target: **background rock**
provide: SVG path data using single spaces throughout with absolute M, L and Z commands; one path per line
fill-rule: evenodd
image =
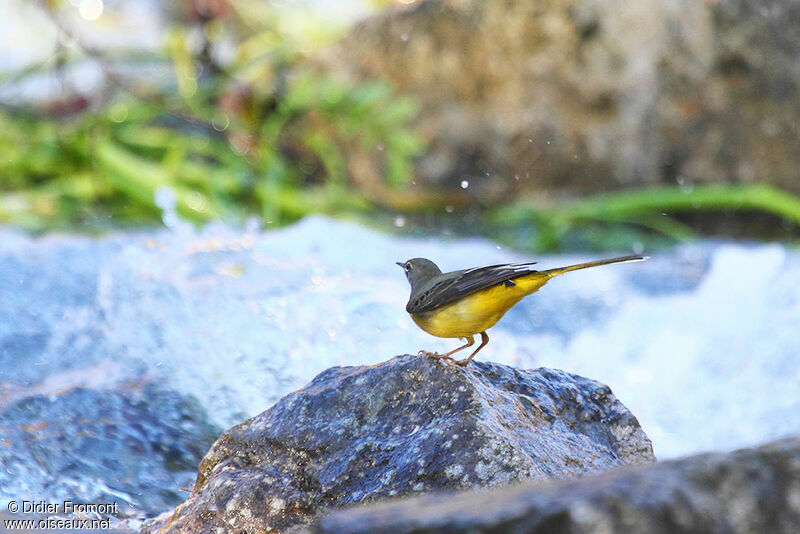
M 413 6 L 380 14 L 357 25 L 343 42 L 324 58 L 338 71 L 355 78 L 384 78 L 398 89 L 418 96 L 423 107 L 418 123 L 432 140 L 432 147 L 419 166 L 421 178 L 431 183 L 448 183 L 456 190 L 465 178 L 477 200 L 498 199 L 518 190 L 574 192 L 653 184 L 766 181 L 800 193 L 797 171 L 800 166 L 800 61 L 800 4 L 791 0 L 697 2 L 692 0 L 646 0 L 641 2 L 573 0 L 483 2 L 479 0 L 424 0 Z
M 318 521 L 306 534 L 389 534 L 523 532 L 530 534 L 618 534 L 647 532 L 653 534 L 736 534 L 755 533 L 792 534 L 800 531 L 800 438 L 791 438 L 756 448 L 727 453 L 706 454 L 675 461 L 593 475 L 576 481 L 530 484 L 479 492 L 467 492 L 452 496 L 425 496 L 332 513 Z
M 107 504 L 116 503 L 120 516 L 136 516 L 173 506 L 184 498 L 182 488 L 190 488 L 196 466 L 220 430 L 208 423 L 206 414 L 193 399 L 184 398 L 174 392 L 158 390 L 151 386 L 140 391 L 131 388 L 111 391 L 76 388 L 57 394 L 31 396 L 5 406 L 0 413 L 0 464 L 3 468 L 0 480 L 3 496 L 17 500 L 60 502 L 65 500 Z
M 320 374 L 306 388 L 289 395 L 265 412 L 224 432 L 203 460 L 192 493 L 167 522 L 166 532 L 210 532 L 217 528 L 252 531 L 280 530 L 309 521 L 324 508 L 431 490 L 503 485 L 522 480 L 563 478 L 626 464 L 654 462 L 651 445 L 635 418 L 602 383 L 552 369 L 524 371 L 497 364 L 478 362 L 465 369 L 430 357 L 406 355 L 375 366 L 332 368 Z M 166 523 L 156 521 L 146 532 Z

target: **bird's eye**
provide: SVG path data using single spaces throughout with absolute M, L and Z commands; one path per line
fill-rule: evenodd
M 404 268 L 405 272 L 409 272 L 411 268 L 411 265 L 409 263 L 405 263 L 407 264 L 404 264 Z

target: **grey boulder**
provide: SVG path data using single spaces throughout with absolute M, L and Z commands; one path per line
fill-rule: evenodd
M 279 531 L 312 521 L 320 512 L 328 508 L 429 491 L 498 486 L 529 479 L 546 480 L 573 477 L 622 465 L 654 462 L 651 444 L 633 415 L 614 396 L 606 385 L 565 372 L 545 368 L 527 371 L 493 363 L 475 362 L 465 369 L 430 357 L 403 355 L 374 366 L 334 367 L 323 372 L 304 388 L 283 398 L 274 407 L 225 431 L 201 462 L 197 480 L 187 501 L 174 511 L 147 524 L 144 531 L 175 532 L 250 531 Z
M 489 491 L 464 492 L 458 495 L 417 497 L 395 502 L 333 513 L 317 522 L 304 534 L 406 534 L 441 533 L 612 534 L 640 533 L 657 534 L 743 534 L 747 533 L 796 534 L 800 527 L 800 436 L 774 442 L 761 447 L 726 453 L 704 454 L 674 461 L 598 474 L 574 481 L 521 485 Z

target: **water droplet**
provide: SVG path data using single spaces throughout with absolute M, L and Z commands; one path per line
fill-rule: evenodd
M 79 15 L 86 20 L 91 21 L 97 20 L 102 15 L 104 8 L 104 4 L 102 0 L 81 0 L 78 9 Z
M 406 223 L 406 219 L 404 216 L 400 215 L 394 218 L 394 225 L 399 228 L 405 227 Z
M 110 107 L 108 111 L 108 116 L 113 122 L 120 123 L 124 122 L 128 116 L 128 107 L 124 104 L 119 103 Z
M 452 213 L 454 211 L 454 207 L 450 205 L 446 205 L 445 207 L 445 211 L 448 213 Z
M 175 210 L 176 200 L 176 195 L 173 188 L 166 186 L 159 186 L 154 193 L 154 201 L 157 207 L 163 211 Z
M 469 181 L 467 180 L 462 180 L 460 185 L 462 189 L 467 189 L 469 186 Z
M 204 212 L 208 210 L 209 204 L 208 198 L 204 195 L 196 191 L 190 191 L 184 195 L 185 200 L 185 204 L 191 209 L 198 212 Z
M 162 213 L 162 221 L 165 227 L 173 229 L 179 225 L 180 221 L 176 213 L 174 212 L 166 211 Z
M 407 42 L 409 39 L 409 35 L 407 33 L 403 33 L 401 36 L 401 40 L 405 42 Z
M 244 224 L 245 232 L 250 233 L 256 233 L 260 231 L 261 227 L 261 222 L 259 218 L 255 216 L 251 216 L 246 219 Z
M 213 128 L 218 131 L 223 131 L 227 129 L 230 123 L 230 119 L 226 114 L 222 114 L 219 116 L 214 118 L 212 122 Z

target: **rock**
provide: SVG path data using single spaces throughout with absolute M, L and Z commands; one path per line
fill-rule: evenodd
M 423 0 L 411 7 L 395 9 L 363 21 L 324 58 L 333 70 L 355 79 L 385 78 L 398 90 L 416 95 L 422 107 L 418 122 L 433 144 L 418 166 L 420 178 L 431 184 L 447 183 L 456 191 L 464 179 L 478 201 L 511 197 L 516 190 L 577 192 L 646 185 L 713 182 L 769 182 L 799 193 L 800 139 L 797 126 L 800 122 L 800 4 L 793 0 L 744 1 L 645 0 L 640 2 L 575 0 L 484 2 L 480 0 Z
M 727 453 L 703 454 L 675 461 L 618 470 L 590 476 L 574 481 L 519 485 L 514 487 L 448 495 L 416 497 L 333 513 L 317 521 L 305 534 L 383 534 L 524 532 L 528 534 L 623 534 L 627 533 L 678 534 L 698 533 L 719 534 L 755 533 L 790 534 L 800 532 L 800 438 L 794 437 L 756 448 Z
M 218 434 L 218 429 L 208 423 L 205 413 L 194 400 L 149 386 L 141 390 L 100 391 L 76 387 L 60 394 L 31 396 L 8 405 L 0 414 L 0 485 L 3 489 L 2 498 L 56 502 L 68 499 L 74 502 L 111 504 L 115 502 L 121 516 L 146 515 L 178 504 L 184 496 L 180 489 L 191 485 L 193 472 L 203 453 Z
M 311 521 L 321 509 L 434 490 L 497 486 L 528 479 L 545 480 L 577 476 L 621 465 L 654 462 L 651 444 L 633 415 L 616 399 L 607 385 L 549 368 L 525 371 L 498 364 L 475 362 L 465 369 L 429 357 L 404 355 L 374 366 L 329 368 L 304 388 L 287 396 L 270 409 L 224 432 L 202 461 L 192 495 L 171 516 L 151 523 L 144 532 L 212 532 L 218 528 L 240 531 L 274 532 Z

